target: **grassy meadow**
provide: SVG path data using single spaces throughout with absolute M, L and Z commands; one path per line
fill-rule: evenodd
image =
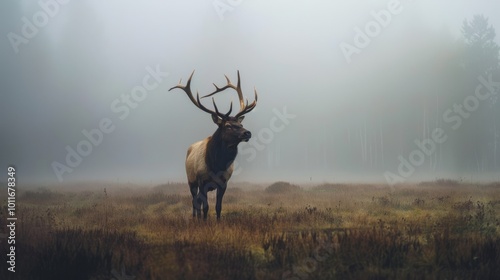
M 298 186 L 283 182 L 268 184 L 230 183 L 223 201 L 222 217 L 220 223 L 215 220 L 215 191 L 209 194 L 210 211 L 208 221 L 192 219 L 191 197 L 185 183 L 172 183 L 156 186 L 139 186 L 127 184 L 108 184 L 98 183 L 53 187 L 18 188 L 16 215 L 18 219 L 16 230 L 16 274 L 1 269 L 0 279 L 294 279 L 498 279 L 500 272 L 500 183 L 471 184 L 445 180 L 433 182 L 389 186 L 372 184 L 325 184 Z M 1 193 L 0 220 L 4 223 L 7 217 L 6 194 Z M 7 252 L 8 247 L 6 239 L 0 239 L 1 252 Z M 7 255 L 2 253 L 0 261 L 5 264 Z

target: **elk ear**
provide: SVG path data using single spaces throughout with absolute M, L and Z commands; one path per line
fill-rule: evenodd
M 212 118 L 213 122 L 219 126 L 222 124 L 222 119 L 218 116 L 215 114 L 210 115 L 212 116 Z
M 246 116 L 242 116 L 238 117 L 238 122 L 241 123 L 242 123 L 242 122 L 245 117 Z

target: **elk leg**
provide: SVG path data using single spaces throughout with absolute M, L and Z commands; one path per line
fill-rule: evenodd
M 193 214 L 192 214 L 194 219 L 197 213 L 199 218 L 201 215 L 201 210 L 200 212 L 201 207 L 200 202 L 198 198 L 198 184 L 196 183 L 189 183 L 190 191 L 192 195 Z
M 209 207 L 208 203 L 207 192 L 205 191 L 200 191 L 200 195 L 203 203 L 203 216 L 204 220 L 207 220 L 207 218 Z
M 206 183 L 200 184 L 199 192 L 199 196 L 203 206 L 203 217 L 205 221 L 207 218 L 209 208 L 208 201 L 207 193 L 210 188 L 211 184 L 209 181 L 208 183 Z
M 220 220 L 221 213 L 222 207 L 222 199 L 226 190 L 227 185 L 225 184 L 223 184 L 223 185 L 218 188 L 217 187 L 216 204 L 216 210 L 217 220 Z

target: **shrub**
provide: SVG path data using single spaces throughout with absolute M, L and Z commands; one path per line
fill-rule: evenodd
M 63 194 L 51 191 L 51 190 L 43 188 L 39 188 L 39 189 L 35 191 L 29 190 L 25 192 L 24 193 L 21 197 L 25 200 L 36 201 L 48 201 L 57 200 L 63 197 Z
M 456 180 L 448 179 L 438 179 L 434 181 L 428 181 L 419 183 L 420 186 L 436 186 L 455 187 L 460 185 L 460 182 Z
M 153 186 L 153 191 L 167 194 L 177 194 L 183 191 L 188 189 L 188 187 L 187 183 L 183 183 L 169 182 L 170 183 L 158 185 L 154 187 Z
M 334 191 L 332 192 L 339 191 L 345 191 L 349 190 L 349 186 L 345 184 L 330 184 L 326 183 L 328 184 L 324 184 L 316 186 L 313 187 L 312 190 L 317 191 Z
M 286 193 L 295 192 L 300 190 L 300 187 L 296 185 L 291 184 L 287 182 L 281 181 L 279 181 L 272 184 L 265 189 L 266 192 L 271 193 Z

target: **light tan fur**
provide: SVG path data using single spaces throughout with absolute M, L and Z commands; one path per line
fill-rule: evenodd
M 188 149 L 185 163 L 188 182 L 193 183 L 198 180 L 205 181 L 210 179 L 214 180 L 213 179 L 208 169 L 205 161 L 207 145 L 208 142 L 211 138 L 211 136 L 206 138 L 191 145 Z M 233 172 L 233 163 L 224 174 L 221 174 L 227 183 Z M 212 175 L 217 175 L 216 173 Z

